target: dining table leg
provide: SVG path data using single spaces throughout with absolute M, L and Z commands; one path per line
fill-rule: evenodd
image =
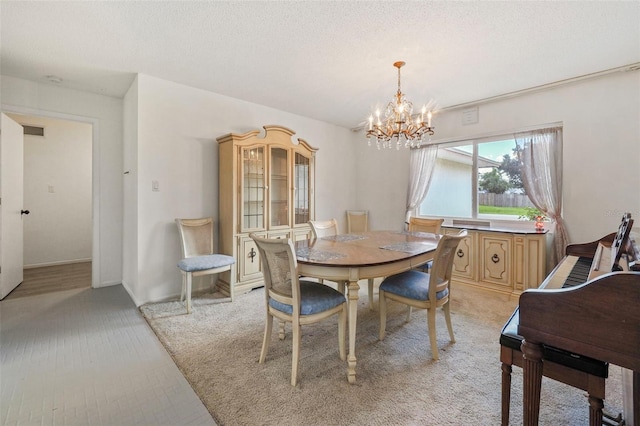
M 348 383 L 355 383 L 356 379 L 356 358 L 355 353 L 356 333 L 357 313 L 359 293 L 360 288 L 357 280 L 348 282 L 348 314 L 349 336 L 349 350 L 347 359 L 348 365 Z

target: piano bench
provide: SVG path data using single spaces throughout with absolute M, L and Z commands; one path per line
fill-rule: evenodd
M 605 396 L 605 380 L 608 376 L 608 363 L 568 352 L 553 347 L 543 346 L 543 375 L 554 380 L 567 384 L 587 392 L 590 398 L 597 398 L 602 406 Z M 517 334 L 519 321 L 519 309 L 517 308 L 503 328 L 500 337 L 500 343 L 501 347 L 500 358 L 502 365 L 502 426 L 508 426 L 509 422 L 511 379 L 512 364 L 523 368 L 523 355 L 520 349 L 523 338 Z M 602 418 L 602 408 L 598 415 Z

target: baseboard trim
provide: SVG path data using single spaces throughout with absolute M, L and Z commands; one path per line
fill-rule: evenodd
M 119 281 L 110 281 L 106 282 L 103 282 L 93 288 L 97 288 L 108 287 L 123 284 Z
M 121 284 L 125 290 L 129 295 L 132 300 L 136 306 L 136 307 L 140 307 L 143 303 L 142 303 L 139 301 L 137 299 L 134 294 L 131 290 L 127 283 L 123 280 Z
M 79 259 L 63 261 L 51 262 L 36 264 L 25 265 L 24 264 L 23 269 L 31 269 L 52 266 L 58 266 L 71 264 L 82 263 L 92 262 L 92 258 L 88 258 L 86 259 Z

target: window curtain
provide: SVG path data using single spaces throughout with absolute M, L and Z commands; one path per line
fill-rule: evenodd
M 438 146 L 434 144 L 421 147 L 417 149 L 411 149 L 410 158 L 410 166 L 409 170 L 410 174 L 407 195 L 407 201 L 405 221 L 408 223 L 410 217 L 424 199 L 428 191 L 431 181 L 436 162 Z
M 521 169 L 521 173 L 524 189 L 535 207 L 555 223 L 555 232 L 551 255 L 548 259 L 548 266 L 555 266 L 564 255 L 568 239 L 566 228 L 562 216 L 562 127 L 557 127 L 514 134 L 518 149 L 518 159 Z

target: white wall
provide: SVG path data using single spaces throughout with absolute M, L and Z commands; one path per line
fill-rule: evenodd
M 640 221 L 640 72 L 623 72 L 561 86 L 548 90 L 479 105 L 479 124 L 462 125 L 461 110 L 440 113 L 434 119 L 436 131 L 433 141 L 473 137 L 490 133 L 507 132 L 547 123 L 563 122 L 563 161 L 564 215 L 569 233 L 570 242 L 586 242 L 594 240 L 616 230 L 623 212 L 628 211 Z M 363 141 L 358 150 L 358 157 L 363 159 L 358 175 L 359 205 L 376 206 L 381 197 L 393 199 L 397 205 L 394 209 L 387 205 L 374 208 L 374 213 L 387 223 L 401 220 L 403 213 L 399 205 L 405 202 L 405 190 L 408 180 L 408 153 L 385 152 L 367 151 Z M 383 158 L 391 159 L 385 167 Z
M 409 176 L 409 150 L 404 148 L 400 150 L 379 150 L 373 146 L 369 147 L 363 132 L 352 133 L 352 144 L 356 151 L 353 160 L 357 173 L 357 180 L 354 184 L 356 189 L 356 197 L 358 208 L 369 210 L 369 227 L 373 230 L 402 230 L 404 226 Z
M 48 84 L 42 84 L 7 76 L 0 76 L 1 101 L 3 112 L 13 112 L 37 116 L 45 116 L 91 123 L 93 131 L 93 165 L 92 189 L 93 221 L 93 286 L 111 285 L 120 283 L 122 278 L 122 104 L 122 99 L 114 98 L 75 90 L 65 89 Z
M 81 117 L 94 124 L 94 213 L 98 219 L 93 233 L 99 237 L 99 285 L 119 283 L 123 275 L 123 255 L 125 259 L 126 286 L 137 304 L 166 298 L 180 293 L 180 277 L 175 265 L 179 256 L 179 246 L 174 217 L 217 216 L 217 137 L 230 132 L 242 133 L 269 124 L 285 125 L 317 148 L 316 218 L 337 217 L 345 230 L 344 210 L 349 209 L 369 209 L 372 229 L 401 229 L 404 220 L 408 177 L 408 150 L 380 151 L 367 146 L 363 134 L 310 119 L 140 74 L 123 100 L 2 76 L 2 108 L 8 112 L 52 114 L 60 118 Z M 564 125 L 564 179 L 565 213 L 572 242 L 592 241 L 615 229 L 623 211 L 631 211 L 635 217 L 640 217 L 640 73 L 634 72 L 611 75 L 480 106 L 479 124 L 461 126 L 461 111 L 442 112 L 434 121 L 438 138 L 446 139 L 515 130 L 525 127 L 561 121 Z M 160 192 L 151 192 L 152 180 L 160 181 Z
M 24 125 L 39 126 L 44 128 L 44 136 L 24 135 L 24 207 L 31 213 L 23 218 L 24 228 L 24 266 L 28 267 L 60 264 L 91 260 L 92 254 L 92 219 L 91 204 L 92 176 L 91 172 L 92 156 L 92 129 L 90 124 L 56 119 L 10 114 L 13 119 Z
M 288 113 L 144 75 L 140 75 L 125 98 L 125 163 L 131 174 L 125 175 L 125 231 L 137 234 L 137 242 L 132 235 L 125 235 L 125 284 L 137 304 L 168 298 L 180 294 L 181 279 L 176 264 L 180 258 L 180 246 L 174 218 L 212 216 L 218 219 L 218 146 L 216 138 L 231 132 L 242 133 L 270 124 L 282 125 L 295 131 L 294 140 L 300 137 L 318 149 L 316 160 L 316 217 L 321 218 L 337 217 L 345 230 L 345 209 L 356 207 L 353 185 L 355 174 L 352 135 L 349 130 Z M 152 181 L 159 181 L 159 192 L 152 192 Z M 138 265 L 133 277 L 128 275 L 136 260 Z

